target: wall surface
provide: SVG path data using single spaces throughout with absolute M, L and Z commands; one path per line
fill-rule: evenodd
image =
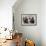
M 41 34 L 42 46 L 46 46 L 46 0 L 42 0 L 41 3 Z
M 12 28 L 12 7 L 16 1 L 17 0 L 0 0 L 0 27 L 6 27 L 10 29 Z
M 18 32 L 22 32 L 23 34 L 23 36 L 26 40 L 26 38 L 29 39 L 34 40 L 36 45 L 37 46 L 41 46 L 41 24 L 40 26 L 41 22 L 40 24 L 41 18 L 41 12 L 40 14 L 41 8 L 41 1 L 39 0 L 22 0 L 22 3 L 21 0 L 20 1 L 19 5 L 17 2 L 13 7 L 13 11 L 14 17 L 15 23 L 14 21 L 15 26 L 15 30 L 18 30 Z M 22 26 L 21 23 L 21 14 L 37 14 L 37 25 L 35 26 Z M 19 2 L 19 1 L 18 0 L 18 2 Z M 16 5 L 17 5 L 17 6 L 16 7 Z

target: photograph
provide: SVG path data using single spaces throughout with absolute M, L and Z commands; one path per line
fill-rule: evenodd
M 21 24 L 24 25 L 28 25 L 33 26 L 37 24 L 37 14 L 21 14 Z

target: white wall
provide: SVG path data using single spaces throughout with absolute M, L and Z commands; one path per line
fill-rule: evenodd
M 42 46 L 46 46 L 46 0 L 42 0 L 41 3 L 41 37 L 42 39 L 41 38 L 42 42 Z
M 41 46 L 41 24 L 40 26 L 41 22 L 40 24 L 41 19 L 40 21 L 41 15 L 40 11 L 41 13 L 41 1 L 39 0 L 24 0 L 19 4 L 18 4 L 17 8 L 15 4 L 13 7 L 14 16 L 15 22 L 14 21 L 15 25 L 15 29 L 18 30 L 18 31 L 23 33 L 24 38 L 28 37 L 26 38 L 31 39 L 35 41 L 36 46 Z M 22 26 L 21 23 L 21 14 L 37 14 L 37 25 L 35 26 Z M 20 0 L 20 1 L 21 1 L 22 0 Z
M 0 0 L 0 27 L 6 27 L 10 29 L 12 28 L 12 8 L 13 4 L 17 1 L 15 0 Z

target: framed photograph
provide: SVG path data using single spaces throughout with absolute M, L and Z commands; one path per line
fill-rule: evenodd
M 21 14 L 21 23 L 22 25 L 33 26 L 37 25 L 37 14 Z

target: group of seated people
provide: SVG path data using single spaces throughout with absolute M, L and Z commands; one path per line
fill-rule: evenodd
M 35 46 L 35 44 L 33 40 L 27 40 L 29 39 L 25 40 L 23 39 L 22 34 L 23 33 L 15 33 L 15 38 L 16 46 L 31 46 Z M 24 44 L 25 45 L 23 45 L 23 44 Z

